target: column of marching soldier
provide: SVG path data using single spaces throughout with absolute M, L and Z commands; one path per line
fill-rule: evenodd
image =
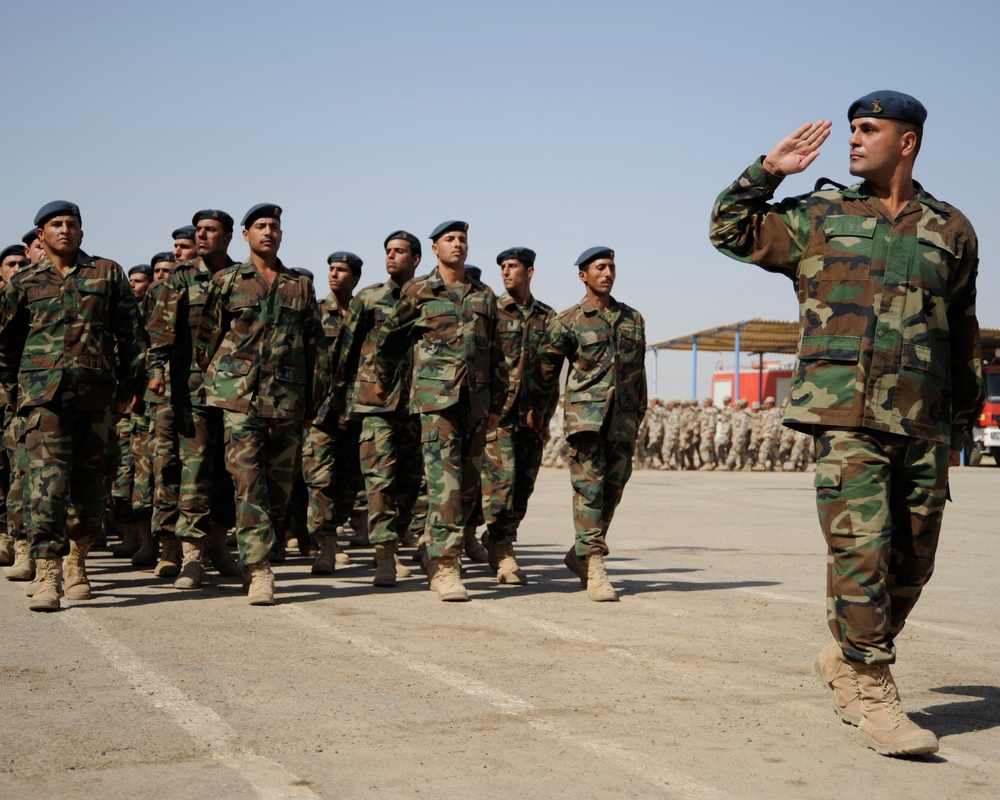
M 356 292 L 364 264 L 356 254 L 341 250 L 328 256 L 330 294 L 318 301 L 309 270 L 287 268 L 279 258 L 282 208 L 273 204 L 256 204 L 241 220 L 250 256 L 239 264 L 227 254 L 236 227 L 230 214 L 209 208 L 173 232 L 174 248 L 124 272 L 116 262 L 85 253 L 80 208 L 56 200 L 40 209 L 23 243 L 3 250 L 0 302 L 0 380 L 5 418 L 0 493 L 6 496 L 6 519 L 0 534 L 0 557 L 9 580 L 26 581 L 31 610 L 58 611 L 61 597 L 85 601 L 93 596 L 85 561 L 92 547 L 107 545 L 107 533 L 122 537 L 112 552 L 188 591 L 202 587 L 206 568 L 243 581 L 251 605 L 274 604 L 273 563 L 293 547 L 313 556 L 312 574 L 327 575 L 350 560 L 336 541 L 350 519 L 356 543 L 375 547 L 374 586 L 391 587 L 411 575 L 398 556 L 400 546 L 418 545 L 417 558 L 442 601 L 468 600 L 458 564 L 461 555 L 490 565 L 501 585 L 527 583 L 513 546 L 542 460 L 545 433 L 555 410 L 563 361 L 568 361 L 564 427 L 570 439 L 576 540 L 564 559 L 595 601 L 617 599 L 604 565 L 607 530 L 632 468 L 633 446 L 645 412 L 644 323 L 640 314 L 610 296 L 615 277 L 614 251 L 590 247 L 575 263 L 586 293 L 582 302 L 559 315 L 531 295 L 535 252 L 518 246 L 496 256 L 506 292 L 497 298 L 468 258 L 468 223 L 445 221 L 429 235 L 436 266 L 421 271 L 421 240 L 403 229 L 384 239 L 386 280 Z M 239 559 L 229 552 L 234 535 Z

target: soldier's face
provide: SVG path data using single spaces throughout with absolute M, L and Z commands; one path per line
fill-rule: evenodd
M 875 181 L 886 180 L 893 172 L 902 160 L 906 147 L 907 140 L 915 143 L 915 133 L 902 134 L 892 120 L 862 117 L 851 122 L 852 134 L 849 140 L 850 154 L 850 171 L 852 175 Z
M 280 246 L 282 235 L 280 220 L 276 218 L 261 218 L 252 222 L 249 228 L 243 230 L 244 238 L 248 243 L 252 252 L 260 256 L 272 256 L 276 254 Z
M 129 281 L 135 296 L 138 301 L 143 299 L 151 283 L 149 276 L 141 272 L 137 272 L 129 276 Z
M 225 232 L 221 221 L 212 219 L 199 220 L 196 226 L 196 238 L 195 243 L 197 254 L 203 257 L 227 252 L 232 237 L 232 232 Z
M 79 219 L 74 216 L 57 216 L 47 221 L 41 230 L 40 237 L 44 246 L 45 250 L 60 255 L 74 255 L 80 248 L 83 238 L 83 233 Z
M 28 259 L 33 263 L 39 263 L 45 258 L 45 253 L 43 244 L 40 238 L 36 238 L 28 247 L 27 252 Z
M 421 256 L 413 254 L 411 246 L 408 241 L 400 239 L 392 239 L 386 245 L 386 271 L 390 276 L 407 280 L 412 278 L 420 261 Z
M 186 261 L 197 257 L 197 246 L 195 240 L 189 239 L 178 239 L 174 241 L 174 255 L 177 262 Z
M 442 235 L 432 245 L 432 250 L 443 265 L 454 268 L 464 266 L 468 252 L 468 239 L 466 233 L 459 231 L 452 231 Z
M 530 289 L 530 282 L 533 275 L 533 266 L 527 266 L 517 259 L 507 259 L 500 264 L 502 279 L 505 289 L 512 294 L 528 293 Z
M 347 264 L 343 262 L 331 262 L 329 265 L 328 278 L 330 289 L 335 294 L 339 294 L 340 292 L 352 290 L 356 282 Z
M 158 281 L 165 279 L 169 274 L 174 266 L 174 262 L 165 261 L 161 261 L 154 265 L 153 268 L 154 273 L 153 280 Z
M 609 296 L 612 290 L 616 274 L 616 266 L 614 260 L 607 258 L 600 258 L 591 262 L 585 270 L 579 270 L 580 280 L 585 283 L 588 289 L 598 296 Z
M 16 271 L 29 263 L 27 257 L 15 255 L 9 255 L 0 262 L 0 279 L 3 283 L 7 283 Z

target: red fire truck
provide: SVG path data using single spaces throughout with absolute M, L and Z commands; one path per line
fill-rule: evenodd
M 995 360 L 990 363 L 983 362 L 982 369 L 987 391 L 986 403 L 973 431 L 971 448 L 968 457 L 968 464 L 977 466 L 984 455 L 992 456 L 995 464 L 1000 466 L 1000 361 Z

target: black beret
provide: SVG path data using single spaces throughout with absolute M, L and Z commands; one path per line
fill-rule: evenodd
M 194 240 L 196 237 L 196 227 L 193 225 L 189 225 L 185 226 L 182 226 L 174 230 L 171 235 L 173 240 L 184 239 Z
M 256 220 L 262 218 L 274 218 L 280 220 L 282 212 L 281 207 L 271 203 L 261 203 L 254 206 L 246 212 L 241 222 L 242 228 L 247 229 Z
M 140 273 L 152 279 L 154 274 L 153 267 L 148 264 L 140 264 L 129 268 L 127 274 L 130 278 L 133 274 Z
M 336 251 L 328 256 L 327 261 L 328 265 L 335 262 L 346 263 L 353 275 L 358 276 L 362 273 L 363 260 L 355 254 L 347 251 Z
M 160 262 L 175 262 L 175 255 L 171 252 L 159 252 L 153 256 L 150 262 L 151 268 Z
M 57 216 L 74 216 L 82 223 L 79 207 L 76 205 L 67 201 L 53 201 L 43 206 L 38 212 L 34 220 L 34 224 L 38 227 L 44 226 L 47 221 Z
M 292 267 L 293 271 L 305 276 L 314 281 L 315 277 L 312 271 L 306 268 L 302 267 Z
M 482 270 L 478 266 L 466 264 L 465 267 L 465 272 L 474 279 L 481 282 L 482 276 Z
M 593 261 L 600 258 L 608 258 L 613 260 L 615 256 L 613 249 L 601 246 L 596 246 L 584 251 L 579 257 L 575 263 L 580 269 L 584 269 Z
M 406 241 L 410 244 L 412 253 L 419 256 L 422 253 L 420 241 L 415 236 L 404 230 L 397 230 L 388 235 L 385 240 L 383 245 L 385 248 L 390 240 L 398 239 Z
M 7 246 L 3 251 L 0 251 L 0 262 L 11 256 L 26 257 L 26 249 L 24 245 L 18 244 Z
M 501 252 L 496 259 L 498 265 L 502 265 L 503 261 L 511 259 L 515 259 L 527 266 L 533 266 L 537 254 L 531 249 L 523 247 L 514 247 Z
M 38 237 L 37 228 L 38 227 L 34 227 L 24 235 L 21 240 L 26 246 L 32 245 Z
M 195 213 L 192 219 L 192 225 L 197 225 L 198 221 L 206 219 L 211 219 L 218 220 L 222 225 L 225 232 L 230 233 L 234 230 L 234 220 L 229 214 L 223 211 L 215 209 L 205 209 Z
M 468 223 L 456 220 L 452 220 L 439 224 L 432 232 L 429 237 L 434 243 L 441 236 L 446 233 L 455 231 L 468 232 Z
M 890 90 L 879 90 L 871 93 L 854 101 L 849 108 L 848 115 L 849 122 L 861 117 L 871 117 L 896 120 L 911 123 L 922 129 L 927 116 L 927 110 L 921 103 L 910 95 Z

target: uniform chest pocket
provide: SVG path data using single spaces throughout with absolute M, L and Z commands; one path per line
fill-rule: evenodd
M 609 333 L 607 329 L 602 327 L 582 332 L 579 339 L 579 368 L 586 373 L 592 370 L 610 355 L 609 340 Z
M 441 342 L 453 340 L 457 335 L 457 325 L 458 319 L 454 305 L 444 302 L 431 302 L 426 305 L 423 312 L 425 329 L 424 338 L 431 342 Z
M 865 217 L 854 215 L 833 215 L 826 218 L 823 230 L 824 238 L 823 267 L 815 274 L 815 279 L 821 281 L 868 281 L 875 235 L 877 228 L 877 219 L 873 217 Z
M 620 353 L 623 359 L 633 360 L 643 351 L 643 337 L 641 331 L 637 326 L 623 326 L 619 329 L 618 336 Z
M 59 297 L 61 293 L 59 287 L 54 285 L 52 286 L 35 287 L 27 289 L 27 299 L 29 303 L 34 303 L 44 301 L 53 298 Z
M 240 295 L 234 295 L 229 298 L 225 305 L 226 310 L 235 315 L 239 315 L 250 309 L 252 314 L 255 314 L 260 307 L 260 298 L 255 295 L 249 295 L 244 294 Z
M 296 318 L 301 316 L 305 306 L 305 300 L 300 297 L 281 295 L 278 298 L 280 313 L 283 317 L 290 318 Z

